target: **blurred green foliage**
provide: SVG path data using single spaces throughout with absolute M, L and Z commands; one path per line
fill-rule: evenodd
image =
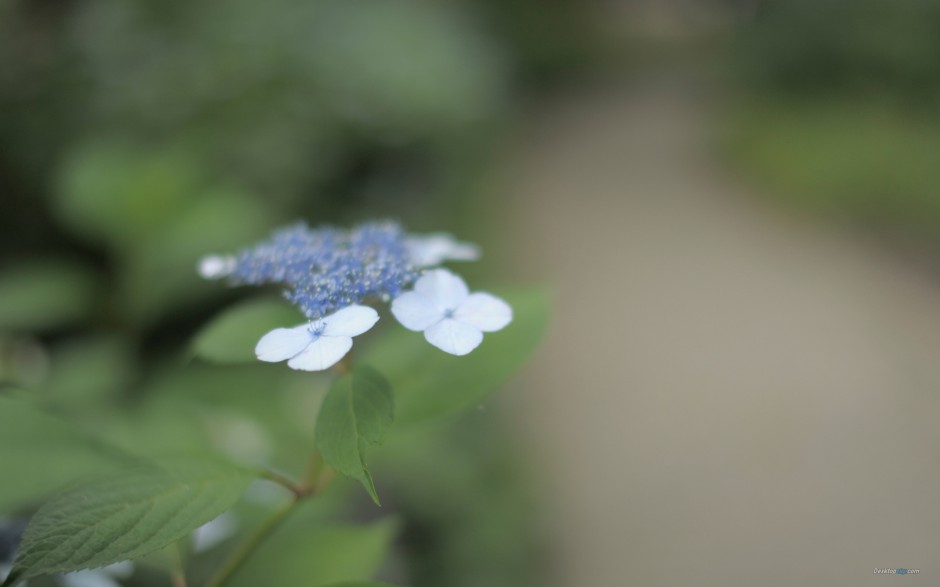
M 757 17 L 741 26 L 734 52 L 738 73 L 735 88 L 742 92 L 731 114 L 728 148 L 732 160 L 754 178 L 771 186 L 771 192 L 808 210 L 933 247 L 940 243 L 940 142 L 937 138 L 940 124 L 933 105 L 940 94 L 940 4 L 926 0 L 862 0 L 854 3 L 831 0 L 778 1 L 763 2 Z
M 736 113 L 729 143 L 732 155 L 754 176 L 775 186 L 775 193 L 820 214 L 845 220 L 883 231 L 900 231 L 935 240 L 940 239 L 940 196 L 937 191 L 940 178 L 940 120 L 899 112 L 896 108 L 880 103 L 789 102 L 751 104 Z
M 391 215 L 415 229 L 446 229 L 463 222 L 520 86 L 566 69 L 584 45 L 574 0 L 533 3 L 324 0 L 211 0 L 207 2 L 122 0 L 14 0 L 0 3 L 0 455 L 6 481 L 0 489 L 0 516 L 27 515 L 52 493 L 78 479 L 126 465 L 128 459 L 153 458 L 202 446 L 239 462 L 290 471 L 304 470 L 314 441 L 313 425 L 330 378 L 293 372 L 281 365 L 212 365 L 235 351 L 247 359 L 259 334 L 273 322 L 300 320 L 291 308 L 198 279 L 194 264 L 205 253 L 232 251 L 299 216 L 315 224 Z M 258 575 L 278 568 L 277 585 L 315 564 L 314 582 L 369 579 L 381 568 L 387 580 L 416 585 L 466 584 L 521 585 L 532 578 L 532 511 L 522 506 L 528 485 L 514 452 L 487 439 L 507 438 L 456 419 L 447 427 L 431 427 L 381 449 L 383 457 L 408 469 L 377 465 L 389 495 L 389 517 L 360 521 L 371 508 L 342 482 L 290 522 L 246 569 L 245 584 L 259 584 Z M 453 367 L 413 333 L 381 332 L 366 354 L 399 387 L 415 386 L 402 405 L 403 423 L 454 414 L 476 405 L 524 359 L 540 336 L 546 309 L 543 293 L 518 291 L 518 328 L 488 338 L 472 367 L 440 376 Z M 257 525 L 284 495 L 240 503 L 235 513 L 243 529 Z M 133 585 L 165 583 L 166 556 L 154 556 L 133 576 Z M 206 575 L 232 547 L 231 540 L 193 560 L 196 576 Z M 423 539 L 402 544 L 400 535 L 420 526 Z M 408 372 L 431 369 L 422 381 L 408 382 Z
M 755 19 L 740 28 L 736 54 L 739 70 L 749 84 L 774 92 L 795 95 L 820 94 L 849 96 L 857 92 L 898 96 L 925 105 L 933 101 L 940 89 L 940 4 L 931 0 L 857 0 L 850 2 L 839 0 L 764 0 Z

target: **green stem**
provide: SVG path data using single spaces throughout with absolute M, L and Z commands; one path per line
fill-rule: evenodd
M 230 578 L 247 560 L 263 542 L 267 538 L 284 522 L 295 509 L 302 499 L 302 496 L 295 496 L 288 504 L 277 511 L 238 549 L 207 583 L 205 587 L 222 587 Z
M 293 493 L 295 497 L 305 497 L 309 492 L 308 485 L 307 483 L 299 484 L 287 477 L 274 471 L 268 470 L 263 470 L 259 473 L 261 477 L 280 485 Z
M 184 554 L 182 550 L 181 542 L 179 541 L 170 547 L 170 556 L 172 557 L 173 567 L 170 572 L 172 587 L 187 587 L 187 582 L 185 572 Z
M 262 471 L 261 477 L 279 484 L 291 491 L 293 495 L 291 501 L 282 508 L 274 513 L 225 563 L 207 583 L 205 587 L 222 587 L 257 549 L 289 516 L 303 500 L 325 489 L 333 479 L 332 470 L 324 466 L 319 454 L 315 452 L 311 458 L 308 471 L 302 484 L 297 483 L 287 477 L 273 471 Z

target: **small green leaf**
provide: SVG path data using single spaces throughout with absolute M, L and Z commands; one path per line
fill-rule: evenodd
M 80 478 L 93 477 L 127 464 L 131 458 L 76 428 L 67 422 L 43 411 L 21 398 L 0 396 L 0 502 L 0 514 L 38 501 Z
M 456 413 L 476 405 L 501 385 L 520 368 L 536 348 L 546 328 L 549 312 L 549 295 L 539 287 L 498 293 L 513 307 L 514 321 L 502 331 L 487 334 L 479 347 L 466 356 L 452 356 L 429 345 L 421 334 L 398 328 L 389 331 L 373 346 L 367 349 L 363 356 L 363 361 L 375 366 L 387 377 L 396 392 L 396 421 L 405 424 L 414 424 Z
M 370 472 L 367 468 L 364 451 L 369 444 L 381 444 L 394 416 L 394 398 L 390 386 L 381 374 L 372 368 L 361 366 L 336 380 L 322 403 L 316 424 L 316 443 L 325 461 L 338 471 L 361 482 L 377 505 L 379 501 Z
M 207 360 L 219 363 L 240 363 L 257 361 L 254 350 L 259 339 L 269 331 L 279 327 L 291 327 L 303 323 L 305 318 L 285 300 L 273 298 L 247 300 L 227 309 L 209 323 L 196 337 L 192 347 L 196 355 Z
M 143 556 L 165 547 L 234 506 L 254 476 L 244 469 L 215 459 L 188 457 L 181 457 L 156 463 L 136 465 L 116 472 L 105 479 L 65 491 L 51 499 L 32 518 L 26 530 L 10 577 L 4 585 L 39 575 L 98 567 Z

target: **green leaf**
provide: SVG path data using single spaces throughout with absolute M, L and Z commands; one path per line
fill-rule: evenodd
M 254 477 L 248 470 L 215 459 L 188 457 L 180 457 L 151 464 L 143 464 L 121 470 L 102 480 L 66 491 L 50 499 L 32 518 L 25 532 L 8 584 L 39 575 L 98 567 L 143 556 L 167 546 L 231 508 L 237 501 Z
M 355 581 L 357 582 L 353 582 L 331 583 L 321 587 L 397 587 L 390 584 L 367 581 L 363 582 Z
M 262 336 L 271 330 L 280 327 L 292 327 L 304 322 L 304 317 L 285 300 L 274 298 L 264 298 L 244 301 L 224 311 L 210 322 L 196 337 L 193 344 L 194 353 L 201 358 L 218 363 L 234 363 L 253 362 L 257 360 L 254 351 L 255 346 Z
M 31 331 L 57 327 L 73 323 L 87 315 L 95 300 L 95 284 L 92 276 L 85 269 L 73 262 L 62 260 L 23 265 L 5 270 L 0 276 L 0 331 Z
M 338 524 L 298 517 L 288 521 L 289 526 L 280 531 L 264 544 L 231 579 L 231 587 L 255 587 L 259 585 L 332 585 L 342 582 L 366 581 L 374 576 L 388 556 L 389 550 L 399 528 L 397 520 L 392 518 L 365 525 Z
M 129 387 L 134 377 L 135 362 L 133 351 L 124 339 L 115 335 L 90 335 L 65 341 L 52 347 L 50 355 L 51 371 L 43 388 L 54 405 L 71 410 L 78 409 L 101 410 L 102 406 L 115 401 L 123 391 Z
M 72 152 L 59 179 L 55 209 L 60 221 L 80 234 L 123 247 L 133 247 L 158 233 L 184 209 L 191 197 L 202 189 L 203 181 L 199 167 L 192 154 L 179 149 L 149 150 L 133 145 L 102 141 L 93 141 L 80 146 Z
M 530 288 L 498 293 L 513 307 L 514 321 L 502 331 L 486 334 L 483 343 L 469 355 L 457 357 L 445 353 L 429 345 L 421 334 L 398 328 L 388 331 L 382 339 L 364 353 L 362 360 L 376 367 L 386 376 L 396 392 L 396 422 L 409 425 L 450 415 L 475 406 L 517 372 L 537 346 L 546 328 L 549 312 L 549 296 L 542 288 Z
M 360 366 L 336 380 L 322 403 L 316 425 L 316 444 L 325 461 L 338 471 L 361 482 L 377 505 L 379 500 L 370 474 L 366 465 L 365 450 L 369 444 L 381 444 L 394 416 L 394 398 L 389 384 L 380 373 L 369 367 Z
M 93 477 L 127 464 L 129 457 L 76 428 L 67 422 L 43 411 L 21 398 L 0 396 L 0 489 L 0 514 L 40 500 L 82 477 Z
M 131 317 L 149 322 L 168 309 L 188 305 L 206 296 L 223 294 L 226 288 L 218 283 L 209 283 L 199 277 L 196 270 L 198 259 L 208 253 L 231 251 L 264 236 L 274 222 L 270 211 L 256 199 L 237 190 L 218 187 L 192 196 L 185 208 L 181 210 L 154 236 L 127 253 L 122 268 L 122 303 Z

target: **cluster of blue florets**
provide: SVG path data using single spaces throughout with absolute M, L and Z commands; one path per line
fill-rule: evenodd
M 372 299 L 388 300 L 395 297 L 418 278 L 420 270 L 411 261 L 406 243 L 407 233 L 394 221 L 364 223 L 349 230 L 326 227 L 312 229 L 304 223 L 299 223 L 275 232 L 270 239 L 242 251 L 235 256 L 228 278 L 232 283 L 257 285 L 273 283 L 286 286 L 285 297 L 300 308 L 309 320 L 316 320 L 337 310 Z

